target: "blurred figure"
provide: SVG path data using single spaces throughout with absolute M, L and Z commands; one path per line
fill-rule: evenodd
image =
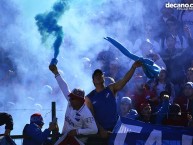
M 44 130 L 44 131 L 41 130 L 44 124 L 43 118 L 42 118 L 41 114 L 37 113 L 36 113 L 32 115 L 31 114 L 30 120 L 30 124 L 26 124 L 23 130 L 24 139 L 23 140 L 23 145 L 52 145 L 51 139 L 50 141 L 48 138 L 50 135 L 51 131 L 55 130 L 56 128 L 57 130 L 57 124 L 53 123 L 51 123 L 49 124 L 49 128 Z
M 169 34 L 173 36 L 176 40 L 175 47 L 178 49 L 184 50 L 188 48 L 189 44 L 187 39 L 186 38 L 182 33 L 182 31 L 181 33 L 182 29 L 179 24 L 179 22 L 176 18 L 176 16 L 175 18 L 174 16 L 170 18 L 166 21 L 167 29 L 165 36 L 161 38 L 161 46 L 162 48 L 166 48 L 167 47 L 166 40 L 166 36 Z
M 183 28 L 185 26 L 189 27 L 191 36 L 193 36 L 193 24 L 192 26 L 193 20 L 193 11 L 191 10 L 185 10 L 181 12 L 180 21 L 182 22 Z M 191 4 L 193 3 L 193 1 L 191 0 L 184 0 L 184 3 Z
M 63 93 L 64 96 L 66 101 L 68 102 L 67 109 L 65 115 L 65 120 L 62 132 L 63 134 L 63 136 L 54 144 L 56 145 L 60 144 L 65 145 L 79 145 L 85 143 L 85 141 L 78 138 L 78 135 L 85 135 L 96 134 L 98 130 L 97 127 L 96 123 L 93 116 L 88 107 L 84 104 L 85 101 L 84 96 L 85 98 L 85 93 L 83 90 L 75 88 L 72 92 L 70 90 L 66 82 L 63 80 L 58 71 L 58 69 L 56 65 L 50 65 L 49 68 L 53 74 L 54 74 L 60 88 Z
M 173 103 L 173 101 L 175 97 L 175 91 L 173 83 L 168 79 L 167 72 L 165 69 L 162 69 L 160 72 L 158 77 L 154 79 L 147 82 L 148 87 L 149 85 L 150 90 L 154 92 L 155 96 L 152 96 L 154 97 L 150 99 L 156 103 L 157 102 L 159 102 L 159 97 L 161 92 L 163 91 L 167 91 L 170 95 L 170 103 Z
M 16 67 L 11 59 L 10 57 L 9 59 L 9 54 L 2 48 L 0 46 L 1 51 L 0 52 L 0 67 L 1 69 L 0 73 L 0 77 L 1 85 L 7 85 L 12 82 L 13 82 L 14 78 L 15 80 L 17 76 L 16 77 L 17 73 L 16 75 Z
M 188 82 L 193 82 L 193 67 L 192 67 L 188 68 L 186 75 L 187 81 Z
M 0 113 L 0 125 L 4 125 L 5 123 L 5 130 L 4 134 L 5 136 L 9 136 L 11 131 L 12 129 L 13 131 L 13 119 L 11 115 L 7 113 Z
M 152 26 L 149 24 L 145 24 L 144 29 L 144 31 L 141 38 L 138 38 L 135 42 L 133 49 L 133 53 L 139 56 L 144 56 L 148 54 L 146 53 L 149 53 L 151 48 L 151 51 L 157 54 L 160 52 L 160 46 L 158 42 L 154 39 L 155 34 L 155 30 L 154 30 L 153 26 Z M 148 42 L 150 43 L 147 43 Z M 146 49 L 143 49 L 144 48 Z
M 189 121 L 187 117 L 182 116 L 181 111 L 180 105 L 175 103 L 171 105 L 170 104 L 168 116 L 167 118 L 163 120 L 163 124 L 165 125 L 180 126 L 188 126 L 188 121 Z
M 175 47 L 176 39 L 176 38 L 171 35 L 167 35 L 166 40 L 167 48 L 162 50 L 161 55 L 162 58 L 166 65 L 167 70 L 168 78 L 174 85 L 176 94 L 178 95 L 179 89 L 182 83 L 183 83 L 183 79 L 185 75 L 184 71 L 185 69 L 184 63 L 184 59 L 182 59 L 186 57 L 187 56 L 183 56 L 183 52 Z
M 142 103 L 140 106 L 139 111 L 140 109 L 139 113 L 140 115 L 138 120 L 142 121 L 146 123 L 151 123 L 152 121 L 151 107 L 149 103 Z
M 151 103 L 147 103 L 147 102 L 141 104 L 139 108 L 140 112 L 139 110 L 139 120 L 147 123 L 160 124 L 162 124 L 162 122 L 164 118 L 168 112 L 169 104 L 169 95 L 165 93 L 162 93 L 160 96 L 160 97 L 162 100 L 159 106 L 159 109 L 158 107 L 156 112 L 154 112 L 153 113 L 152 108 L 150 104 Z
M 193 116 L 193 82 L 188 82 L 184 85 L 183 90 L 183 91 L 181 95 L 182 96 L 177 97 L 175 101 L 177 103 L 180 105 L 182 111 L 182 115 L 187 116 L 187 114 L 189 114 Z
M 136 110 L 134 108 L 133 110 L 132 101 L 129 97 L 122 97 L 121 102 L 120 109 L 121 113 L 120 116 L 123 117 L 129 118 L 132 119 L 136 119 L 138 116 L 138 114 Z
M 111 77 L 116 81 L 117 81 L 121 74 L 121 70 L 120 72 L 121 67 L 119 63 L 119 60 L 114 53 L 112 49 L 111 51 L 110 47 L 108 50 L 104 50 L 99 53 L 97 57 L 97 61 L 99 62 L 101 66 L 101 70 L 103 70 L 105 74 L 105 76 L 110 77 Z
M 146 77 L 144 76 L 139 75 L 135 75 L 133 78 L 132 83 L 132 89 L 127 92 L 127 96 L 130 96 L 132 100 L 133 107 L 137 110 L 138 113 L 139 111 L 140 105 L 143 103 L 148 102 L 148 98 L 153 95 L 148 89 L 145 85 L 146 83 Z

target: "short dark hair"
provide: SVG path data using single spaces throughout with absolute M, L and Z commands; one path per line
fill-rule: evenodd
M 93 77 L 97 74 L 99 74 L 103 75 L 104 74 L 102 70 L 101 69 L 97 69 L 93 72 L 92 77 L 93 80 L 95 78 Z

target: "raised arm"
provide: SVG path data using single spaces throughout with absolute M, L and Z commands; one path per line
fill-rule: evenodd
M 68 96 L 70 93 L 70 92 L 69 88 L 67 84 L 62 78 L 59 73 L 56 65 L 50 65 L 49 68 L 55 76 L 55 77 L 62 92 L 68 101 Z
M 136 68 L 142 66 L 142 63 L 139 61 L 135 61 L 137 62 L 134 62 L 130 70 L 126 73 L 124 77 L 115 83 L 110 85 L 109 87 L 114 94 L 115 94 L 122 89 L 131 78 L 132 77 L 134 73 Z

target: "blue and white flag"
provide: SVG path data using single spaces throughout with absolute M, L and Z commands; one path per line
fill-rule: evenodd
M 193 128 L 177 127 L 168 126 L 156 125 L 151 124 L 129 119 L 127 118 L 121 118 L 114 129 L 109 141 L 109 145 L 193 145 Z
M 158 76 L 160 72 L 161 68 L 155 64 L 152 60 L 145 58 L 140 57 L 131 53 L 130 51 L 117 41 L 110 37 L 105 37 L 105 40 L 109 41 L 112 44 L 121 51 L 124 55 L 133 60 L 136 61 L 138 60 L 142 62 L 143 66 L 144 73 L 145 73 L 148 78 L 154 78 Z

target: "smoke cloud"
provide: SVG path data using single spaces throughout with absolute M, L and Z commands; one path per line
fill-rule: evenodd
M 53 44 L 54 52 L 54 58 L 58 58 L 57 57 L 59 53 L 59 48 L 62 42 L 63 38 L 63 33 L 62 26 L 60 26 L 57 24 L 58 20 L 62 15 L 64 12 L 68 10 L 68 0 L 61 0 L 57 2 L 53 5 L 53 6 L 51 11 L 47 13 L 42 14 L 38 14 L 35 18 L 37 26 L 39 31 L 42 36 L 42 42 L 45 42 L 50 35 L 53 35 L 55 38 L 55 40 Z

